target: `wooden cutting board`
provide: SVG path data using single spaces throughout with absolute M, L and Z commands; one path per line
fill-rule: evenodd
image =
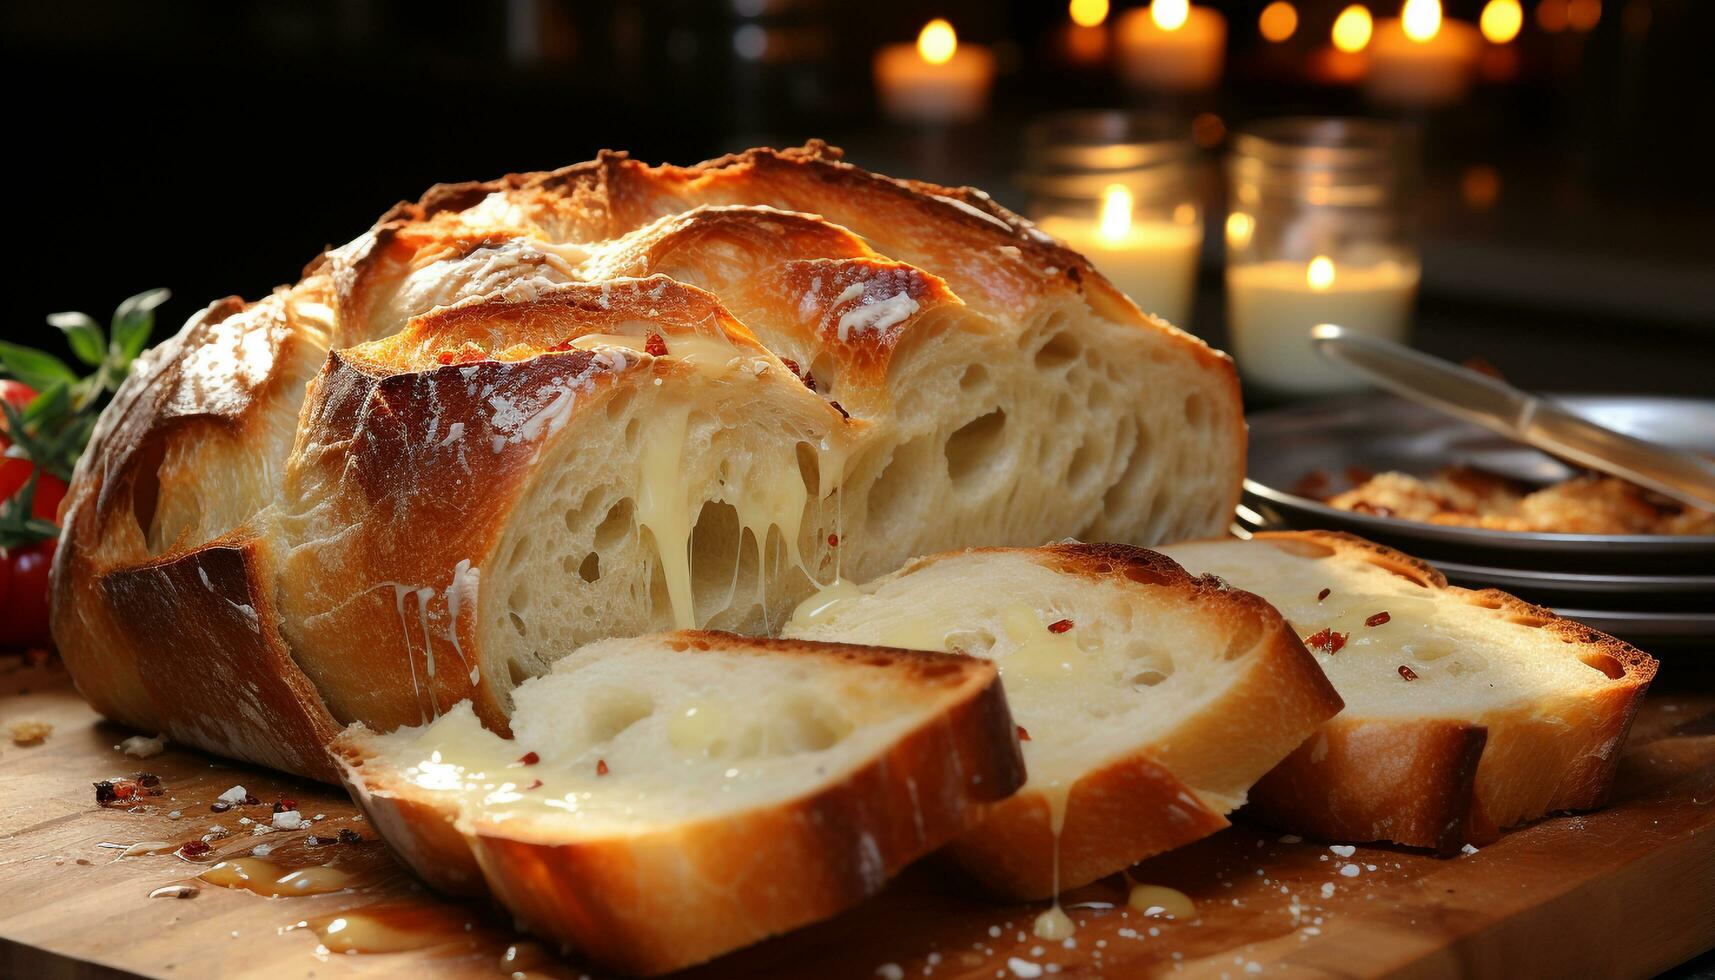
M 1135 878 L 1180 889 L 1197 902 L 1194 920 L 1155 919 L 1127 909 L 1118 878 L 1067 896 L 1079 931 L 1069 944 L 1040 943 L 1028 931 L 1039 906 L 998 906 L 963 894 L 926 867 L 910 871 L 878 898 L 833 921 L 740 952 L 694 972 L 702 978 L 763 976 L 996 978 L 1058 976 L 1624 976 L 1658 972 L 1715 945 L 1715 695 L 1656 696 L 1644 707 L 1628 744 L 1613 804 L 1599 813 L 1544 821 L 1472 854 L 1446 859 L 1406 850 L 1360 847 L 1348 858 L 1324 845 L 1240 826 L 1137 867 Z M 56 667 L 0 657 L 0 737 L 12 722 L 40 719 L 55 726 L 43 745 L 22 748 L 0 741 L 0 976 L 318 977 L 385 976 L 449 977 L 579 976 L 577 965 L 552 958 L 487 908 L 441 900 L 400 871 L 340 791 L 174 748 L 143 761 L 113 749 L 127 732 L 99 721 Z M 275 898 L 205 885 L 190 899 L 148 897 L 159 886 L 196 881 L 213 859 L 243 855 L 264 842 L 282 865 L 328 865 L 354 875 L 355 887 L 323 895 Z M 323 949 L 315 925 L 338 918 L 386 923 L 408 951 L 343 955 Z M 161 793 L 134 807 L 98 807 L 91 783 L 139 770 L 158 775 Z M 233 834 L 212 839 L 212 854 L 194 863 L 169 853 L 120 857 L 119 844 L 196 841 L 218 824 Z M 308 830 L 254 834 L 281 796 L 318 821 Z M 210 802 L 239 784 L 262 802 L 214 814 Z M 360 832 L 365 842 L 310 845 L 308 837 L 335 838 L 342 827 Z

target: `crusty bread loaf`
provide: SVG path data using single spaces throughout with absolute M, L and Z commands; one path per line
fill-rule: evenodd
M 472 893 L 487 887 L 527 927 L 606 967 L 637 974 L 665 973 L 834 913 L 877 891 L 893 872 L 975 823 L 987 805 L 1012 793 L 1024 778 L 1013 726 L 994 666 L 977 658 L 798 641 L 748 639 L 724 633 L 688 631 L 592 644 L 558 661 L 552 671 L 517 688 L 512 741 L 485 731 L 466 703 L 423 726 L 380 736 L 355 725 L 333 743 L 347 785 L 388 841 L 422 877 L 450 891 Z
M 950 856 L 987 887 L 1014 898 L 1041 898 L 1091 881 L 1226 826 L 1224 815 L 1243 802 L 1247 789 L 1340 709 L 1340 700 L 1288 624 L 1264 601 L 1208 578 L 1196 578 L 1162 555 L 1134 547 L 1069 543 L 1037 548 L 975 549 L 926 557 L 872 583 L 829 590 L 806 601 L 786 628 L 786 636 L 963 652 L 994 659 L 1005 681 L 1014 716 L 1027 732 L 1028 785 L 950 847 Z
M 73 481 L 54 578 L 54 635 L 82 691 L 109 717 L 207 749 L 328 779 L 320 741 L 343 723 L 416 724 L 468 697 L 486 725 L 504 731 L 511 689 L 559 653 L 601 637 L 693 625 L 766 632 L 820 581 L 878 576 L 914 554 L 973 544 L 1033 544 L 1070 534 L 1139 544 L 1217 532 L 1238 494 L 1245 438 L 1234 374 L 1226 357 L 1138 310 L 1083 260 L 974 191 L 876 177 L 818 143 L 791 151 L 756 150 L 693 167 L 647 167 L 616 153 L 561 171 L 436 188 L 314 264 L 299 284 L 252 305 L 222 300 L 149 355 L 104 416 Z M 185 637 L 136 624 L 185 622 Z
M 1491 840 L 1502 830 L 1555 812 L 1590 809 L 1604 802 L 1614 776 L 1620 746 L 1658 664 L 1629 645 L 1495 590 L 1474 591 L 1448 586 L 1443 576 L 1425 563 L 1347 534 L 1306 532 L 1259 534 L 1252 541 L 1221 540 L 1169 546 L 1161 549 L 1191 569 L 1210 573 L 1271 600 L 1298 630 L 1347 705 L 1253 789 L 1251 807 L 1259 817 L 1295 831 L 1333 840 L 1382 840 L 1443 850 Z

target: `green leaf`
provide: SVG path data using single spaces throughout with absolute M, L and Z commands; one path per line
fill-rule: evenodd
M 70 386 L 62 381 L 55 383 L 40 391 L 26 406 L 22 416 L 27 424 L 56 417 L 63 413 L 70 405 Z
M 121 367 L 130 363 L 146 346 L 154 325 L 154 310 L 169 298 L 170 292 L 165 289 L 154 289 L 128 298 L 121 303 L 114 315 L 112 327 L 112 348 L 121 356 Z
M 63 332 L 75 356 L 86 365 L 95 366 L 100 364 L 106 353 L 107 344 L 105 334 L 97 323 L 86 314 L 78 312 L 51 313 L 47 318 L 48 322 Z
M 57 382 L 74 383 L 79 378 L 68 366 L 52 355 L 0 340 L 0 367 L 20 381 L 38 390 L 44 390 Z

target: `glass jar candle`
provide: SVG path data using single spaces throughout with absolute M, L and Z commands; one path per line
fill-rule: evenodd
M 1164 118 L 1109 111 L 1060 114 L 1031 126 L 1027 138 L 1027 171 L 1020 179 L 1030 196 L 1026 213 L 1041 229 L 1087 257 L 1096 268 L 1144 310 L 1182 327 L 1190 318 L 1202 241 L 1202 209 L 1196 195 L 1193 169 L 1197 155 L 1186 128 Z
M 1322 322 L 1406 342 L 1421 273 L 1409 203 L 1411 178 L 1405 134 L 1395 125 L 1372 120 L 1291 118 L 1265 122 L 1236 135 L 1229 169 L 1230 189 L 1226 231 L 1226 281 L 1231 349 L 1249 389 L 1270 398 L 1328 394 L 1364 387 L 1362 380 L 1321 359 L 1311 346 L 1310 330 Z

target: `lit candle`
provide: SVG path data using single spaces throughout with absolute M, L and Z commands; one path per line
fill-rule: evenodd
M 1221 75 L 1226 39 L 1226 20 L 1221 14 L 1209 8 L 1192 6 L 1185 0 L 1153 0 L 1149 7 L 1130 10 L 1116 21 L 1116 36 L 1121 74 L 1128 83 L 1138 87 L 1190 91 L 1213 87 Z
M 1379 102 L 1425 106 L 1442 105 L 1456 101 L 1469 89 L 1481 45 L 1479 32 L 1472 24 L 1443 19 L 1439 0 L 1406 0 L 1400 18 L 1380 21 L 1371 42 L 1367 94 Z
M 1105 22 L 1110 10 L 1109 0 L 1069 0 L 1068 13 L 1070 20 L 1063 36 L 1063 49 L 1069 61 L 1082 65 L 1096 65 L 1105 61 L 1107 56 L 1108 38 Z
M 1405 341 L 1420 275 L 1417 265 L 1385 260 L 1368 266 L 1338 265 L 1328 256 L 1317 256 L 1309 262 L 1273 261 L 1229 267 L 1226 273 L 1231 341 L 1237 363 L 1246 380 L 1271 393 L 1295 395 L 1319 394 L 1361 388 L 1364 383 L 1351 374 L 1325 362 L 1313 349 L 1309 335 L 1315 324 L 1332 323 L 1356 332 Z
M 923 27 L 915 44 L 896 44 L 883 47 L 874 60 L 874 77 L 884 110 L 892 118 L 925 123 L 946 123 L 970 120 L 980 115 L 986 105 L 994 73 L 994 55 L 984 46 L 960 43 L 950 22 L 936 18 Z
M 1133 194 L 1124 185 L 1114 184 L 1104 190 L 1098 219 L 1092 220 L 1057 214 L 1046 215 L 1038 221 L 1038 227 L 1087 257 L 1110 281 L 1144 310 L 1181 327 L 1188 323 L 1203 232 L 1194 205 L 1180 204 L 1175 210 L 1174 221 L 1135 221 Z

